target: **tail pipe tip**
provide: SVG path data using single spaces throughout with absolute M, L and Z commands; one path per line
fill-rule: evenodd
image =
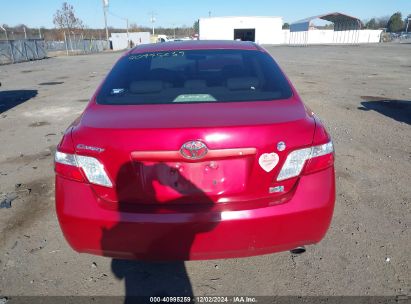
M 290 250 L 291 253 L 294 254 L 298 254 L 296 255 L 304 253 L 306 250 L 307 249 L 303 246 L 301 246 Z

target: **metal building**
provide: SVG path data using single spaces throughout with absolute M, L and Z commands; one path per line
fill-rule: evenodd
M 282 22 L 282 17 L 256 16 L 246 17 L 237 16 L 233 17 L 217 17 L 199 18 L 199 39 L 204 40 L 232 40 L 253 41 L 260 44 L 278 44 L 283 43 Z
M 336 12 L 311 17 L 301 20 L 295 22 L 290 25 L 290 44 L 298 44 L 302 45 L 320 43 L 332 43 L 355 44 L 360 43 L 360 31 L 363 25 L 359 18 Z M 313 20 L 320 19 L 334 23 L 334 31 L 319 31 L 313 30 Z

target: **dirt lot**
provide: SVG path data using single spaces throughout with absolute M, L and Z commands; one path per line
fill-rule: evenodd
M 18 197 L 11 202 L 11 208 L 0 208 L 0 295 L 90 295 L 159 294 L 180 295 L 192 293 L 198 295 L 397 295 L 410 294 L 411 190 L 411 43 L 373 46 L 268 47 L 293 82 L 308 106 L 322 118 L 333 137 L 336 149 L 337 199 L 332 225 L 325 239 L 317 246 L 308 246 L 306 254 L 294 256 L 287 252 L 250 258 L 182 263 L 158 264 L 118 261 L 74 252 L 67 245 L 58 226 L 54 208 L 53 171 L 53 153 L 62 133 L 72 120 L 81 113 L 93 91 L 118 57 L 119 53 L 54 58 L 41 61 L 0 66 L 0 144 L 0 199 Z

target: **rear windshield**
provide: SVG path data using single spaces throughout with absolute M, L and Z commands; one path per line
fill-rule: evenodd
M 272 100 L 289 98 L 292 94 L 290 87 L 283 74 L 273 59 L 266 53 L 259 51 L 237 50 L 190 50 L 186 51 L 177 51 L 131 54 L 120 59 L 106 79 L 97 97 L 97 103 L 115 105 L 165 104 L 180 103 L 208 103 Z

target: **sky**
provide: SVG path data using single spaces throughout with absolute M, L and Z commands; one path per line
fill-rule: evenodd
M 109 0 L 109 9 L 108 22 L 109 26 L 125 28 L 126 22 L 119 17 L 128 18 L 130 23 L 146 26 L 150 26 L 150 12 L 155 12 L 156 21 L 155 26 L 172 27 L 177 27 L 185 25 L 190 26 L 200 17 L 207 17 L 211 11 L 211 16 L 282 16 L 284 22 L 290 23 L 308 17 L 336 11 L 355 16 L 362 20 L 390 15 L 399 10 L 405 16 L 411 13 L 411 0 L 296 0 L 290 1 L 284 0 L 280 1 L 272 0 L 153 0 L 149 1 L 135 0 Z M 6 24 L 12 26 L 23 23 L 30 27 L 53 27 L 53 15 L 61 6 L 64 0 L 0 0 L 0 24 Z M 102 0 L 65 0 L 74 6 L 77 17 L 83 20 L 84 24 L 91 28 L 103 28 L 104 22 Z

